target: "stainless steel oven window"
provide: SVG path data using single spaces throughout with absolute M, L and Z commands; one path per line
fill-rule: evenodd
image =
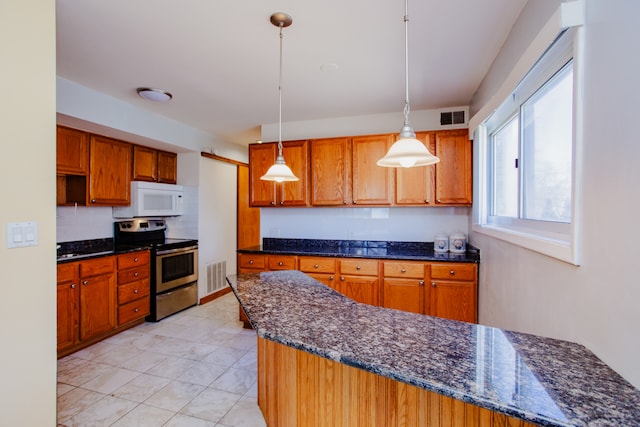
M 198 252 L 197 247 L 184 248 L 165 250 L 161 250 L 156 253 L 156 291 L 161 292 L 192 282 L 196 281 L 198 277 L 197 267 L 198 263 Z

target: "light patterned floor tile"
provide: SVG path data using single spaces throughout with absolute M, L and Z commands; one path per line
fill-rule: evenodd
M 180 413 L 211 421 L 217 422 L 240 400 L 241 396 L 223 391 L 210 388 L 206 389 L 179 411 Z
M 241 398 L 220 421 L 220 424 L 231 427 L 267 427 L 262 414 L 255 400 L 245 398 Z
M 115 422 L 134 408 L 137 403 L 109 396 L 105 396 L 100 400 L 72 417 L 69 423 L 69 427 L 101 427 L 108 426 Z
M 203 362 L 207 362 L 216 364 L 221 366 L 230 367 L 239 361 L 247 352 L 246 350 L 241 350 L 225 347 L 220 347 L 218 350 L 202 359 Z
M 57 416 L 59 424 L 67 424 L 73 416 L 86 409 L 105 397 L 103 394 L 80 388 L 76 388 L 57 398 Z
M 164 409 L 171 410 L 177 412 L 202 392 L 206 388 L 203 386 L 177 381 L 171 381 L 171 382 L 147 399 L 144 403 L 150 405 Z
M 177 414 L 167 422 L 163 427 L 214 427 L 218 425 L 214 422 L 209 421 L 189 416 L 182 414 Z
M 241 370 L 233 368 L 230 368 L 210 384 L 210 387 L 236 394 L 244 395 L 257 380 L 257 373 L 245 370 Z
M 141 374 L 112 393 L 113 396 L 137 402 L 143 402 L 168 384 L 171 380 L 166 378 L 145 374 Z
M 86 383 L 82 384 L 82 387 L 87 389 L 105 394 L 109 394 L 126 384 L 141 374 L 137 372 L 115 367 L 109 367 L 109 369 L 104 370 L 102 373 Z
M 209 363 L 201 362 L 196 362 L 193 366 L 182 373 L 177 379 L 181 381 L 207 386 L 208 386 L 225 372 L 226 368 L 225 367 Z
M 164 425 L 167 421 L 173 417 L 174 413 L 173 411 L 166 410 L 142 404 L 136 407 L 117 421 L 110 427 L 156 427 Z

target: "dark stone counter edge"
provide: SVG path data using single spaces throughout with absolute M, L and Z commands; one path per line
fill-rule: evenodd
M 480 250 L 467 243 L 467 251 L 463 253 L 446 252 L 442 253 L 434 252 L 432 242 L 366 241 L 323 240 L 303 239 L 286 239 L 264 238 L 262 245 L 243 248 L 236 250 L 241 254 L 247 254 L 266 255 L 271 254 L 297 256 L 307 256 L 376 259 L 425 261 L 437 261 L 475 263 L 480 263 Z
M 378 368 L 369 364 L 364 364 L 352 359 L 342 357 L 338 354 L 333 354 L 315 346 L 310 346 L 303 343 L 287 339 L 276 334 L 272 334 L 265 331 L 252 322 L 250 316 L 246 316 L 259 337 L 324 358 L 398 381 L 407 384 L 452 398 L 490 410 L 505 414 L 525 421 L 547 427 L 576 427 L 572 423 L 563 423 L 556 419 L 552 419 L 508 405 L 497 404 L 493 401 L 461 392 L 437 383 L 425 381 L 417 381 L 413 378 L 404 377 L 396 372 Z M 247 311 L 228 276 L 226 280 L 243 310 Z
M 96 239 L 58 243 L 57 256 L 57 263 L 60 264 L 97 258 L 105 256 L 116 255 L 150 249 L 146 246 L 139 246 L 141 247 L 131 246 L 120 247 L 114 245 L 113 238 L 103 238 L 101 239 Z M 67 254 L 75 254 L 74 256 L 66 257 Z

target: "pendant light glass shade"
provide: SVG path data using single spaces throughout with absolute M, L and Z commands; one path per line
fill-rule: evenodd
M 416 139 L 415 133 L 408 120 L 410 109 L 409 103 L 408 48 L 408 0 L 405 0 L 405 13 L 404 17 L 405 27 L 405 91 L 404 124 L 400 133 L 399 138 L 391 147 L 384 157 L 377 161 L 377 166 L 388 167 L 411 167 L 431 165 L 440 162 L 439 158 L 430 153 L 426 146 L 420 141 Z
M 282 139 L 282 52 L 282 28 L 290 26 L 292 22 L 292 17 L 284 13 L 273 13 L 270 18 L 270 22 L 274 25 L 279 27 L 280 31 L 279 35 L 280 41 L 280 54 L 279 77 L 279 84 L 278 88 L 279 94 L 279 116 L 278 139 L 278 152 L 275 163 L 267 171 L 265 175 L 261 176 L 261 180 L 278 182 L 295 181 L 299 180 L 293 173 L 290 168 L 286 165 L 283 154 Z

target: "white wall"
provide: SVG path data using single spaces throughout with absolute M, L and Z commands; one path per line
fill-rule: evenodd
M 0 262 L 2 297 L 0 301 L 0 340 L 2 344 L 0 371 L 0 426 L 54 426 L 56 421 L 56 345 L 55 156 L 55 0 L 3 0 L 0 4 L 0 78 L 3 99 L 0 105 L 0 127 L 2 131 L 0 165 L 0 178 L 4 184 L 0 188 Z M 38 245 L 33 247 L 6 249 L 6 223 L 34 220 L 38 225 Z
M 585 51 L 583 195 L 582 264 L 576 267 L 480 234 L 472 233 L 470 242 L 481 249 L 481 257 L 479 302 L 481 323 L 573 341 L 583 344 L 634 385 L 640 388 L 640 341 L 638 337 L 640 289 L 640 268 L 634 248 L 640 236 L 637 226 L 637 214 L 640 210 L 640 193 L 637 189 L 640 173 L 637 163 L 640 153 L 636 128 L 640 90 L 637 84 L 640 56 L 636 54 L 640 31 L 636 21 L 640 13 L 640 2 L 633 0 L 586 0 Z M 515 48 L 523 49 L 539 27 L 531 23 L 543 24 L 551 1 L 528 2 L 507 43 L 509 48 L 499 57 L 472 104 L 481 108 L 491 97 L 491 89 L 509 70 Z

